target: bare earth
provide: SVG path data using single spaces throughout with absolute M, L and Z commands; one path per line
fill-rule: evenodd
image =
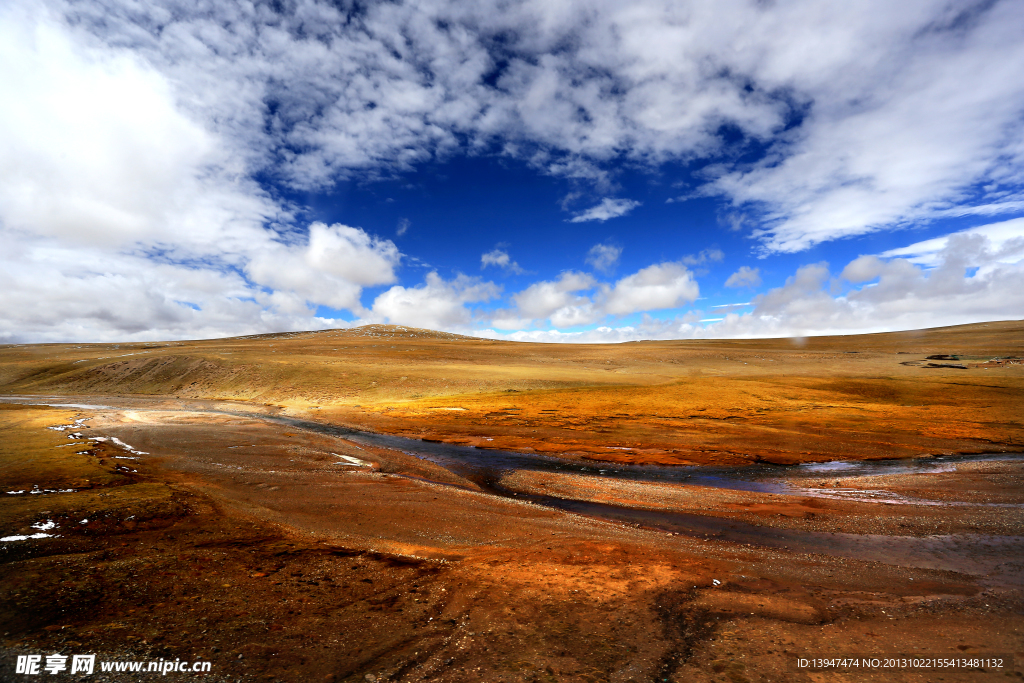
M 1024 322 L 1006 322 L 896 334 L 789 340 L 650 342 L 604 346 L 508 344 L 392 327 L 163 344 L 0 346 L 0 485 L 0 536 L 49 536 L 0 542 L 1 680 L 29 680 L 13 672 L 16 654 L 95 653 L 107 660 L 187 659 L 213 662 L 203 681 L 973 681 L 1017 678 L 1024 658 L 1024 460 L 1014 455 L 1024 451 Z M 734 466 L 981 453 L 1007 454 L 928 471 L 867 476 L 816 470 L 789 493 L 594 476 L 591 469 L 508 469 L 482 479 L 359 435 L 352 429 L 475 446 L 482 462 L 504 450 L 557 456 L 568 463 Z M 797 668 L 797 657 L 889 654 L 1005 659 L 1007 667 L 813 671 Z M 93 680 L 146 680 L 154 675 L 96 673 Z

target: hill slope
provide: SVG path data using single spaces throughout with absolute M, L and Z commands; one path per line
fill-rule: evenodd
M 290 411 L 364 428 L 488 447 L 524 449 L 605 460 L 676 462 L 788 462 L 826 458 L 899 457 L 929 453 L 1024 449 L 1021 404 L 1024 393 L 1024 367 L 1012 359 L 1024 356 L 1024 321 L 1009 321 L 896 333 L 770 340 L 657 341 L 602 345 L 573 345 L 500 342 L 393 325 L 182 342 L 135 344 L 23 345 L 0 347 L 0 391 L 8 394 L 145 395 L 238 400 L 285 406 Z

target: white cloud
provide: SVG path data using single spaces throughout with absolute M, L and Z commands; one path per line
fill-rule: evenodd
M 920 266 L 901 258 L 883 259 L 873 256 L 861 256 L 846 265 L 839 276 L 854 284 L 878 280 L 838 295 L 832 293 L 836 282 L 825 263 L 804 266 L 782 286 L 754 299 L 755 309 L 749 314 L 739 315 L 731 314 L 709 331 L 715 336 L 781 336 L 807 334 L 848 334 L 924 328 L 991 320 L 1018 319 L 1024 307 L 1024 249 L 1018 248 L 1015 259 L 1008 258 L 1006 247 L 1012 240 L 999 244 L 977 232 L 973 234 L 956 233 L 946 237 L 944 248 L 936 254 L 933 267 Z
M 135 341 L 160 339 L 211 338 L 232 335 L 345 326 L 343 322 L 315 317 L 303 304 L 265 291 L 234 272 L 166 263 L 156 263 L 142 255 L 122 255 L 113 259 L 105 248 L 85 246 L 64 247 L 51 238 L 19 239 L 14 251 L 0 250 L 0 340 L 4 342 Z
M 525 272 L 515 261 L 512 261 L 507 251 L 499 246 L 489 252 L 484 253 L 481 257 L 481 268 L 485 268 L 489 266 L 495 266 L 516 274 L 521 274 Z
M 492 318 L 492 324 L 499 329 L 521 328 L 545 320 L 558 329 L 589 325 L 610 315 L 618 316 L 647 311 L 674 308 L 697 299 L 699 289 L 690 272 L 679 263 L 662 263 L 650 266 L 619 280 L 613 285 L 599 282 L 590 274 L 572 271 L 563 272 L 558 280 L 537 282 L 512 297 L 516 309 L 496 311 Z
M 614 315 L 624 315 L 637 312 L 664 309 L 672 309 L 693 301 L 699 296 L 699 289 L 690 272 L 683 266 L 673 263 L 663 263 L 650 266 L 618 281 L 608 295 L 603 308 L 605 312 Z
M 393 282 L 399 257 L 394 245 L 347 226 L 297 227 L 290 206 L 260 190 L 255 174 L 301 190 L 317 190 L 341 178 L 385 176 L 434 157 L 496 149 L 592 192 L 616 194 L 614 167 L 657 168 L 664 162 L 722 162 L 705 169 L 706 185 L 693 191 L 727 198 L 738 223 L 764 217 L 759 236 L 767 251 L 794 252 L 819 242 L 951 215 L 992 215 L 1024 207 L 1024 47 L 1017 30 L 1024 14 L 1019 3 L 940 4 L 869 1 L 825 8 L 814 0 L 770 4 L 733 0 L 694 6 L 659 0 L 578 7 L 568 2 L 378 3 L 348 9 L 310 0 L 281 4 L 209 3 L 197 10 L 173 0 L 12 1 L 0 7 L 0 226 L 7 338 L 179 337 L 325 324 L 312 313 L 318 303 L 358 311 L 362 287 Z M 874 271 L 880 284 L 837 299 L 803 271 L 784 294 L 766 295 L 756 319 L 738 316 L 709 327 L 746 333 L 811 325 L 796 309 L 819 310 L 833 322 L 866 320 L 828 307 L 874 310 L 883 324 L 901 325 L 927 316 L 895 313 L 896 301 L 924 301 L 940 320 L 962 319 L 958 301 L 972 301 L 979 317 L 1005 311 L 984 283 L 1016 284 L 1018 223 L 1009 221 L 880 255 L 844 270 L 853 279 Z M 611 285 L 570 289 L 543 283 L 522 301 L 543 314 L 510 313 L 511 318 L 571 323 L 686 299 L 697 284 L 659 264 Z M 395 288 L 379 303 L 385 317 L 420 294 L 435 290 L 464 307 L 475 285 L 446 283 L 434 277 L 421 287 Z M 570 220 L 608 220 L 636 208 L 638 201 L 608 198 Z M 954 278 L 951 263 L 964 256 L 982 260 L 971 278 Z M 767 148 L 762 161 L 729 166 L 734 152 Z M 951 306 L 930 308 L 940 282 L 951 292 Z M 440 305 L 434 320 L 466 320 L 466 314 Z M 922 289 L 897 295 L 895 282 Z M 727 148 L 721 130 L 742 141 Z
M 398 222 L 396 229 L 396 235 L 400 237 L 406 234 L 408 230 L 411 226 L 411 221 L 406 218 L 401 218 Z
M 569 222 L 576 223 L 582 222 L 597 221 L 603 222 L 607 220 L 625 215 L 641 204 L 641 202 L 625 199 L 604 198 L 599 204 L 575 215 Z
M 417 287 L 395 286 L 377 296 L 365 320 L 359 322 L 379 322 L 442 330 L 464 330 L 472 321 L 472 316 L 465 304 L 490 300 L 500 294 L 500 288 L 492 283 L 461 275 L 450 281 L 446 281 L 435 272 L 427 273 L 425 284 Z
M 854 284 L 858 284 L 870 281 L 878 277 L 886 269 L 886 263 L 878 257 L 874 255 L 862 255 L 849 263 L 842 271 L 840 277 Z
M 518 312 L 518 317 L 529 319 L 546 319 L 555 317 L 561 320 L 584 319 L 583 311 L 592 311 L 592 303 L 589 299 L 576 293 L 594 288 L 598 282 L 590 274 L 566 270 L 556 281 L 541 281 L 512 296 Z
M 680 262 L 686 265 L 693 266 L 703 265 L 710 262 L 721 262 L 724 258 L 724 253 L 720 250 L 716 248 L 702 250 L 698 255 L 689 255 L 682 258 Z
M 394 270 L 400 259 L 399 251 L 391 241 L 375 238 L 360 229 L 338 224 L 328 226 L 322 223 L 315 223 L 310 226 L 307 244 L 276 244 L 267 246 L 253 255 L 246 268 L 247 272 L 255 282 L 294 294 L 305 300 L 322 304 L 338 309 L 361 311 L 360 297 L 363 287 L 392 283 L 396 280 Z
M 1012 239 L 999 243 L 976 230 L 973 234 L 955 233 L 944 238 L 945 247 L 937 254 L 934 267 L 921 266 L 901 258 L 882 259 L 875 256 L 862 256 L 846 265 L 840 277 L 855 284 L 875 279 L 879 281 L 836 294 L 837 280 L 825 263 L 803 265 L 781 286 L 753 299 L 754 310 L 744 314 L 729 312 L 720 320 L 692 312 L 683 317 L 660 321 L 645 319 L 645 326 L 600 327 L 595 329 L 568 333 L 557 330 L 523 330 L 509 334 L 484 329 L 481 336 L 526 341 L 597 343 L 646 339 L 745 338 L 867 333 L 917 329 L 985 321 L 1019 319 L 1024 306 L 1024 252 L 1018 252 L 1015 259 L 1007 256 L 1006 246 Z M 731 304 L 713 308 L 728 310 L 751 304 Z
M 593 5 L 582 11 L 569 2 L 375 4 L 351 11 L 310 0 L 298 0 L 284 9 L 218 2 L 191 13 L 173 0 L 60 3 L 51 3 L 105 43 L 128 48 L 169 80 L 177 97 L 251 169 L 265 169 L 299 187 L 318 187 L 353 174 L 387 173 L 460 148 L 484 149 L 491 143 L 552 173 L 608 189 L 614 184 L 603 164 L 616 159 L 653 167 L 665 161 L 716 160 L 726 147 L 723 125 L 770 150 L 763 162 L 722 168 L 705 189 L 765 215 L 767 226 L 759 233 L 769 251 L 797 251 L 818 242 L 941 215 L 1017 210 L 1024 206 L 1024 146 L 1022 134 L 1024 46 L 1016 31 L 1023 17 L 1018 2 L 962 4 L 858 2 L 827 12 L 814 0 L 769 5 L 742 0 L 727 0 L 709 5 L 683 5 L 665 0 Z M 607 220 L 637 205 L 629 200 L 607 200 L 571 220 Z
M 734 288 L 747 287 L 755 288 L 761 285 L 762 282 L 759 268 L 751 268 L 747 266 L 742 266 L 735 272 L 724 282 L 726 287 Z
M 778 140 L 764 162 L 727 172 L 712 185 L 738 204 L 764 211 L 768 226 L 758 231 L 768 251 L 796 252 L 820 242 L 948 215 L 1021 210 L 1023 81 L 1015 76 L 1024 68 L 1024 47 L 1015 30 L 1022 18 L 1021 7 L 1013 2 L 955 6 L 912 4 L 883 8 L 861 3 L 825 17 L 792 4 L 767 20 L 785 30 L 786 40 L 761 51 L 761 61 L 745 70 L 762 86 L 787 88 L 808 107 L 800 126 Z M 802 57 L 817 43 L 814 60 Z
M 348 226 L 315 223 L 303 231 L 288 223 L 290 215 L 244 175 L 230 144 L 187 111 L 167 76 L 126 48 L 102 46 L 54 16 L 10 5 L 0 12 L 0 88 L 6 103 L 0 110 L 0 146 L 10 152 L 0 156 L 0 238 L 5 244 L 0 263 L 8 277 L 1 312 L 6 339 L 181 338 L 345 325 L 314 316 L 317 304 L 359 312 L 362 287 L 393 283 L 400 255 L 394 244 Z
M 592 266 L 595 270 L 606 273 L 610 272 L 614 269 L 618 262 L 622 252 L 622 248 L 611 244 L 606 244 L 600 243 L 594 245 L 588 252 L 585 262 Z
M 214 239 L 246 239 L 250 231 L 280 211 L 253 183 L 239 178 L 228 151 L 198 123 L 180 111 L 168 79 L 126 50 L 96 48 L 49 16 L 29 18 L 15 6 L 0 11 L 0 87 L 4 100 L 0 117 L 0 223 L 8 230 L 55 237 L 70 243 L 118 247 L 139 242 L 175 244 L 186 241 L 202 244 Z
M 740 303 L 722 304 L 710 306 L 711 309 L 725 309 L 723 310 L 715 310 L 716 315 L 730 312 L 751 306 L 751 302 L 738 302 Z
M 1011 220 L 975 227 L 944 236 L 916 243 L 906 247 L 893 249 L 881 253 L 882 257 L 902 257 L 917 265 L 938 266 L 940 255 L 955 235 L 981 235 L 988 239 L 994 251 L 998 253 L 997 259 L 1015 263 L 1024 247 L 1024 217 Z

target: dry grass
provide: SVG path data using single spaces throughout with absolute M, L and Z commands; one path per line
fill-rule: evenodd
M 283 406 L 291 411 L 365 428 L 487 447 L 520 449 L 616 461 L 682 463 L 739 463 L 760 460 L 783 463 L 836 458 L 904 457 L 932 453 L 1024 449 L 1024 433 L 1019 406 L 1024 389 L 1024 365 L 985 361 L 1024 355 L 1024 322 L 999 322 L 911 332 L 803 339 L 642 342 L 610 345 L 564 345 L 499 342 L 392 326 L 161 344 L 20 346 L 0 348 L 0 378 L 5 392 L 110 395 L 153 395 L 241 400 Z M 926 357 L 938 354 L 958 355 L 966 369 L 924 367 Z
M 100 533 L 116 533 L 143 527 L 181 514 L 179 507 L 172 502 L 173 492 L 165 483 L 144 483 L 138 474 L 119 471 L 118 466 L 139 471 L 138 461 L 116 460 L 114 456 L 125 455 L 107 444 L 89 440 L 86 433 L 82 439 L 68 439 L 68 431 L 53 431 L 50 426 L 70 424 L 79 413 L 63 409 L 0 404 L 0 477 L 3 490 L 0 494 L 0 535 L 29 534 L 38 532 L 30 525 L 48 520 L 57 523 L 56 533 L 63 538 Z M 5 548 L 8 558 L 22 551 L 20 547 Z M 85 433 L 90 431 L 84 427 L 76 431 Z
M 88 440 L 89 429 L 84 427 L 77 430 L 55 431 L 48 427 L 71 424 L 77 414 L 72 411 L 42 407 L 0 404 L 0 431 L 5 436 L 0 441 L 0 481 L 12 489 L 53 488 L 89 488 L 124 483 L 125 477 L 114 470 L 115 465 L 100 455 L 104 447 Z M 68 439 L 69 432 L 83 433 L 83 439 Z

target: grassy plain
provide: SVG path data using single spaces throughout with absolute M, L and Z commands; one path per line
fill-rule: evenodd
M 935 475 L 827 476 L 839 491 L 884 489 L 907 496 L 905 504 L 625 481 L 563 472 L 505 472 L 502 497 L 428 460 L 358 440 L 332 424 L 476 446 L 541 452 L 573 459 L 657 463 L 736 464 L 1024 450 L 1024 322 L 1002 322 L 908 333 L 786 340 L 647 342 L 601 346 L 512 344 L 388 326 L 207 341 L 109 345 L 23 345 L 0 347 L 0 393 L 29 402 L 113 404 L 101 409 L 0 404 L 0 536 L 51 536 L 0 542 L 0 681 L 12 672 L 15 655 L 97 652 L 103 660 L 187 659 L 213 662 L 211 681 L 665 682 L 936 680 L 935 671 L 828 673 L 797 671 L 795 658 L 815 654 L 1024 655 L 1024 571 L 1019 558 L 1024 525 L 1021 461 L 965 463 Z M 615 505 L 639 521 L 581 515 L 524 501 L 519 494 Z M 1005 680 L 1013 671 L 941 671 L 944 681 Z M 677 515 L 674 527 L 652 523 L 663 511 Z M 98 680 L 138 680 L 138 676 L 103 674 Z
M 1024 322 L 1008 321 L 900 333 L 792 339 L 636 342 L 610 345 L 573 345 L 500 342 L 392 326 L 188 342 L 106 345 L 29 345 L 0 347 L 0 391 L 11 394 L 126 395 L 238 400 L 280 406 L 291 413 L 371 430 L 470 445 L 612 461 L 681 464 L 791 463 L 812 460 L 907 457 L 942 453 L 1024 450 L 1024 365 L 1011 359 L 1024 357 Z M 947 356 L 960 360 L 933 360 L 928 356 Z

